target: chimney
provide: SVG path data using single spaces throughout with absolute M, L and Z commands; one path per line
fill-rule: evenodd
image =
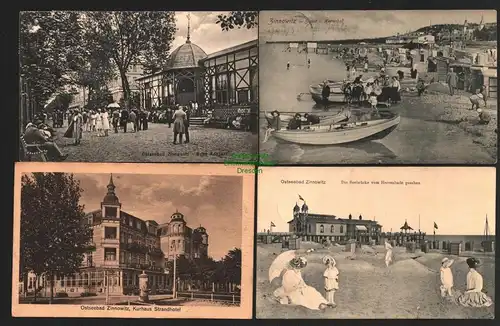
M 349 218 L 350 221 L 352 219 L 352 215 L 350 213 L 348 218 Z
M 362 215 L 360 214 L 359 216 L 359 220 L 362 220 Z

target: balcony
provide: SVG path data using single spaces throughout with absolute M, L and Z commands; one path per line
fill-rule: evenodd
M 122 268 L 132 268 L 138 270 L 144 271 L 148 272 L 146 271 L 164 272 L 164 268 L 155 266 L 152 266 L 148 264 L 127 263 L 125 263 L 127 264 L 123 264 L 123 263 L 118 265 Z
M 118 245 L 119 243 L 119 239 L 115 238 L 102 238 L 101 240 L 101 244 L 105 244 Z
M 103 260 L 102 266 L 107 267 L 114 267 L 118 268 L 119 266 L 120 265 L 118 260 L 105 260 L 104 262 Z
M 132 252 L 139 253 L 148 253 L 148 250 L 149 248 L 143 245 L 138 244 L 138 243 L 133 242 L 124 245 L 124 249 Z

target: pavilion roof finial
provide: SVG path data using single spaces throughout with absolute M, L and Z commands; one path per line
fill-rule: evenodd
M 186 43 L 190 43 L 190 20 L 191 16 L 189 12 L 187 15 L 188 24 L 187 37 Z

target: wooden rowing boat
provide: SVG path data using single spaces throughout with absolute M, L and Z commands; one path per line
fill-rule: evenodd
M 319 124 L 315 124 L 312 126 L 327 126 L 348 120 L 350 116 L 350 112 L 348 110 L 344 111 L 341 111 L 333 115 L 326 116 L 324 115 L 318 115 L 320 119 Z M 293 115 L 289 115 L 285 114 L 284 115 L 280 114 L 281 123 L 284 130 L 292 118 L 293 120 Z M 265 116 L 268 122 L 272 125 L 273 118 L 271 113 L 265 112 Z M 315 113 L 310 113 L 313 114 Z
M 311 145 L 334 145 L 350 143 L 360 141 L 382 139 L 396 129 L 400 122 L 400 116 L 389 112 L 384 112 L 383 117 L 384 118 L 361 122 L 350 122 L 319 126 L 313 125 L 305 129 L 293 130 L 281 130 L 272 132 L 272 135 L 278 139 L 293 143 Z

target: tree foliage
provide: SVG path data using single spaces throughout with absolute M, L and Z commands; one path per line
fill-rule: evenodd
M 38 11 L 34 12 L 20 12 L 20 72 L 29 83 L 32 96 L 38 105 L 43 105 L 57 91 L 61 89 L 70 82 L 69 74 L 76 69 L 74 59 L 80 56 L 83 50 L 82 46 L 78 12 L 69 11 L 53 11 L 49 12 Z
M 177 272 L 176 277 L 184 281 L 208 281 L 212 282 L 241 284 L 241 262 L 242 260 L 241 249 L 235 248 L 227 253 L 223 259 L 216 261 L 209 257 L 190 259 L 185 258 L 185 256 L 180 256 L 177 260 L 176 264 Z M 174 265 L 170 262 L 167 268 L 172 269 Z
M 131 98 L 130 86 L 126 74 L 131 66 L 135 64 L 142 64 L 146 73 L 161 69 L 166 63 L 167 58 L 166 54 L 169 53 L 176 32 L 174 12 L 121 11 L 123 12 L 90 12 L 86 14 L 85 24 L 87 31 L 99 45 L 106 57 L 111 58 L 118 69 L 126 103 Z
M 221 14 L 217 16 L 218 20 L 217 19 L 216 24 L 220 25 L 221 29 L 225 31 L 231 30 L 237 28 L 245 28 L 249 29 L 254 28 L 258 26 L 258 11 L 233 11 L 228 14 Z
M 50 276 L 57 275 L 68 275 L 78 271 L 91 240 L 91 230 L 84 222 L 83 206 L 79 202 L 82 191 L 77 180 L 71 175 L 60 173 L 34 173 L 22 176 L 21 199 L 21 224 L 20 251 L 21 273 L 32 271 L 38 276 L 44 273 Z

